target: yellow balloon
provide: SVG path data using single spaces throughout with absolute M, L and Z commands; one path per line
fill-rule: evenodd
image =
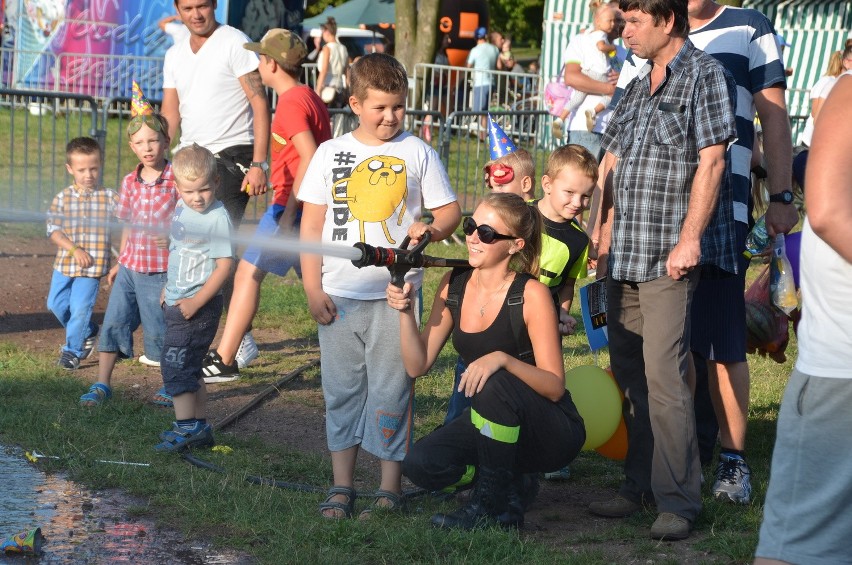
M 626 427 L 622 412 L 617 429 L 611 438 L 602 445 L 595 449 L 596 452 L 610 459 L 622 461 L 626 458 L 628 439 Z M 605 370 L 610 377 L 615 382 L 611 369 L 608 366 Z M 624 397 L 619 388 L 620 400 L 623 406 Z
M 586 440 L 582 448 L 584 450 L 594 450 L 608 441 L 613 435 L 618 427 L 621 417 L 621 403 L 619 389 L 611 377 L 601 368 L 594 366 L 581 366 L 570 370 L 566 374 L 566 386 L 577 409 L 585 424 L 586 432 Z

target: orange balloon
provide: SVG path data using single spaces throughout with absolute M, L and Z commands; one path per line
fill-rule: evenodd
M 611 459 L 621 461 L 626 458 L 628 439 L 626 426 L 623 415 L 616 430 L 610 439 L 602 445 L 594 450 L 604 456 Z M 610 367 L 607 367 L 605 370 L 615 382 L 615 380 Z M 623 404 L 624 396 L 619 387 L 619 392 Z

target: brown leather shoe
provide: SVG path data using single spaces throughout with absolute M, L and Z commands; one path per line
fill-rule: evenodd
M 658 540 L 671 541 L 682 540 L 689 537 L 691 529 L 691 522 L 685 518 L 675 514 L 667 512 L 660 513 L 650 529 L 650 538 Z
M 605 517 L 621 518 L 629 516 L 641 510 L 641 505 L 633 502 L 619 495 L 609 500 L 594 502 L 589 505 L 589 511 L 597 515 Z

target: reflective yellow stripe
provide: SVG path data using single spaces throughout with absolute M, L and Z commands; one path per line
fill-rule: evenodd
M 471 409 L 471 422 L 480 432 L 483 435 L 500 442 L 512 444 L 517 443 L 520 431 L 520 426 L 506 426 L 492 422 L 486 419 L 479 414 L 475 410 Z
M 467 465 L 466 470 L 462 477 L 454 484 L 444 488 L 442 492 L 450 493 L 454 493 L 457 489 L 470 484 L 473 480 L 475 474 L 476 468 L 471 465 Z

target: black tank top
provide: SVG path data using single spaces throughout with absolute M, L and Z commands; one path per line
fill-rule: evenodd
M 511 327 L 509 306 L 507 300 L 514 290 L 523 288 L 533 276 L 523 273 L 518 273 L 509 288 L 499 311 L 491 325 L 481 332 L 468 333 L 460 329 L 460 315 L 468 282 L 473 271 L 471 269 L 458 276 L 465 278 L 459 298 L 458 319 L 454 319 L 454 326 L 452 336 L 453 345 L 467 365 L 484 355 L 496 351 L 501 351 L 519 359 L 519 348 Z M 524 361 L 535 366 L 535 360 L 531 357 Z M 526 326 L 522 331 L 526 333 Z

